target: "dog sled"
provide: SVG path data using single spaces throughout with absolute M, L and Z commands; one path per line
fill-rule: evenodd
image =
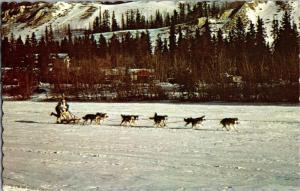
M 80 118 L 73 114 L 69 111 L 65 111 L 67 112 L 62 112 L 61 115 L 57 121 L 58 123 L 63 124 L 69 124 L 71 123 L 76 124 L 80 122 Z
M 69 111 L 64 111 L 66 112 L 62 112 L 58 114 L 57 114 L 53 112 L 49 115 L 54 116 L 58 119 L 57 120 L 56 123 L 61 124 L 68 124 L 72 123 L 75 124 L 79 123 L 81 119 L 75 115 L 73 114 Z

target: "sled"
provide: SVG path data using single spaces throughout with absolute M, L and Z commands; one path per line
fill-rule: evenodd
M 80 118 L 76 116 L 70 112 L 68 111 L 69 112 L 62 113 L 60 118 L 61 118 L 59 123 L 62 124 L 69 124 L 71 123 L 76 124 L 80 122 Z

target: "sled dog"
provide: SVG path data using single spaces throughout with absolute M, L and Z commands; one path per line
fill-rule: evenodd
M 221 120 L 220 123 L 221 125 L 222 123 L 222 128 L 225 128 L 228 132 L 231 128 L 231 127 L 237 131 L 237 130 L 235 126 L 235 124 L 238 124 L 238 118 L 225 118 Z
M 98 112 L 97 114 L 96 112 L 96 122 L 97 124 L 101 124 L 102 121 L 103 123 L 105 119 L 109 117 L 108 116 L 107 113 L 102 113 Z
M 149 119 L 154 120 L 154 126 L 159 127 L 165 127 L 166 125 L 166 121 L 168 117 L 167 115 L 157 115 L 157 112 L 156 114 L 155 112 L 154 117 L 150 117 Z
M 204 120 L 205 116 L 201 116 L 203 117 L 193 118 L 184 118 L 185 123 L 186 122 L 185 126 L 190 125 L 188 124 L 192 124 L 192 128 L 194 128 L 198 125 L 202 124 L 202 123 L 205 119 Z
M 138 115 L 125 115 L 121 114 L 122 120 L 120 124 L 121 125 L 128 126 L 129 123 L 130 126 L 135 125 L 136 121 L 140 118 L 139 117 Z
M 83 123 L 84 125 L 87 121 L 88 123 L 88 120 L 90 120 L 90 124 L 92 124 L 93 121 L 96 121 L 97 117 L 97 115 L 95 114 L 87 114 L 83 117 L 81 118 L 85 121 Z

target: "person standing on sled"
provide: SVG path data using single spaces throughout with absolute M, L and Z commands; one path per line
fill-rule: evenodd
M 63 98 L 59 104 L 58 103 L 60 112 L 60 118 L 62 118 L 68 120 L 69 120 L 71 116 L 70 115 L 69 110 L 69 106 L 64 98 Z
M 51 115 L 52 117 L 52 115 L 56 117 L 57 117 L 57 123 L 60 123 L 62 118 L 65 119 L 69 119 L 70 116 L 69 111 L 69 105 L 67 104 L 65 99 L 63 97 L 63 99 L 59 101 L 55 108 L 56 113 L 52 112 Z

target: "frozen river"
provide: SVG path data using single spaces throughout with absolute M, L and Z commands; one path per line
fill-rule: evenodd
M 4 168 L 3 179 L 4 185 L 27 188 L 34 190 L 158 190 L 248 190 L 252 189 L 279 190 L 300 190 L 300 106 L 256 106 L 204 104 L 170 104 L 148 103 L 70 103 L 70 109 L 76 115 L 81 117 L 87 113 L 106 112 L 109 116 L 108 120 L 102 125 L 71 125 L 55 124 L 55 118 L 48 115 L 54 110 L 56 103 L 29 102 L 10 102 L 4 101 L 3 135 L 4 143 L 3 151 L 5 156 L 3 162 Z M 240 123 L 237 127 L 240 132 L 229 132 L 221 130 L 219 120 L 225 117 L 239 117 Z M 203 115 L 208 119 L 198 131 L 184 126 L 183 117 L 198 117 Z M 135 114 L 140 115 L 140 119 L 137 123 L 137 127 L 128 128 L 120 127 L 120 114 Z M 169 116 L 167 128 L 153 128 L 153 124 L 149 119 L 155 112 Z

